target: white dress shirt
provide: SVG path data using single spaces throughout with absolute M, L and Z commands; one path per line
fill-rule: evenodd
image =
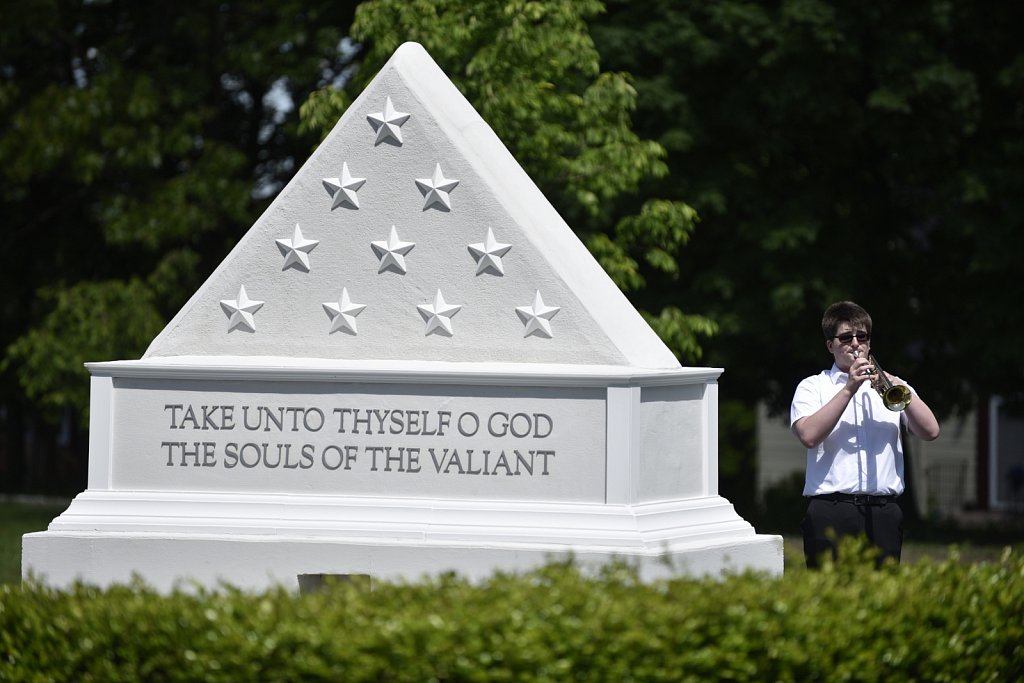
M 904 412 L 888 411 L 877 391 L 867 381 L 862 383 L 833 430 L 816 448 L 808 449 L 804 496 L 841 493 L 897 496 L 905 489 L 904 462 L 900 433 L 901 419 L 906 425 Z M 833 398 L 846 384 L 848 375 L 833 364 L 831 369 L 805 379 L 797 386 L 791 406 L 791 426 L 801 418 L 814 414 Z

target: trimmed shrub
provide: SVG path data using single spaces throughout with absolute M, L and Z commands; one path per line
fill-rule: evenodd
M 226 586 L 214 591 L 193 587 L 162 596 L 140 583 L 103 590 L 80 585 L 64 592 L 32 584 L 0 588 L 0 681 L 689 681 L 1003 681 L 1024 679 L 1024 558 L 1006 552 L 1000 562 L 967 566 L 951 559 L 875 569 L 871 558 L 844 545 L 843 559 L 816 572 L 794 571 L 780 578 L 747 573 L 716 580 L 679 578 L 644 584 L 630 566 L 614 565 L 586 573 L 571 563 L 553 564 L 522 575 L 497 574 L 480 584 L 450 574 L 414 583 L 335 584 L 303 596 L 280 589 L 253 594 Z

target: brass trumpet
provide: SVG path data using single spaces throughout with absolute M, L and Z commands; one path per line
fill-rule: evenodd
M 874 369 L 871 380 L 872 386 L 880 395 L 886 408 L 895 412 L 904 410 L 910 403 L 913 395 L 907 386 L 894 384 L 888 377 L 876 360 L 873 355 L 869 354 L 868 359 Z M 857 358 L 861 355 L 859 350 L 854 352 L 854 357 Z

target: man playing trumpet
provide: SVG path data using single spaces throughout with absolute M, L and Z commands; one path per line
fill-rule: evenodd
M 895 499 L 905 490 L 904 461 L 900 430 L 901 424 L 922 440 L 936 440 L 941 429 L 932 411 L 907 383 L 876 368 L 870 355 L 872 320 L 866 310 L 851 301 L 840 301 L 826 308 L 821 325 L 827 348 L 834 360 L 831 369 L 804 379 L 797 387 L 791 406 L 791 430 L 808 450 L 804 495 L 810 502 L 802 526 L 807 567 L 816 567 L 822 552 L 835 552 L 834 542 L 841 536 L 863 534 L 881 551 L 881 558 L 900 559 L 903 536 L 903 513 Z M 909 402 L 884 400 L 878 390 L 906 385 Z

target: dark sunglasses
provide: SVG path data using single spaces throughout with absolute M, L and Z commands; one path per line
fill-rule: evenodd
M 870 341 L 870 334 L 866 332 L 859 332 L 855 334 L 851 332 L 845 332 L 833 337 L 843 344 L 851 343 L 855 335 L 858 342 L 863 343 Z

